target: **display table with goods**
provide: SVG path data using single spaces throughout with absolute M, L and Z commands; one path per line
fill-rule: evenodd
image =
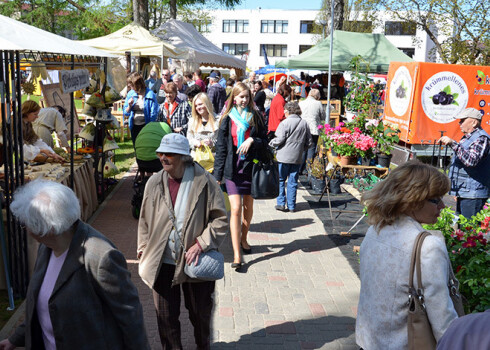
M 97 195 L 94 176 L 93 175 L 93 159 L 89 156 L 75 156 L 74 165 L 74 174 L 73 189 L 80 203 L 81 209 L 81 219 L 87 221 L 96 209 L 98 204 L 97 199 Z M 55 181 L 63 184 L 69 187 L 70 171 L 70 163 L 61 164 L 57 163 L 45 163 L 47 164 L 29 165 L 24 168 L 25 181 L 31 181 L 40 178 L 46 180 Z

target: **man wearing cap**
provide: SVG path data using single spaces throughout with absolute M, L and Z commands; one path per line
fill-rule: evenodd
M 212 103 L 215 114 L 220 115 L 226 100 L 226 90 L 218 83 L 219 77 L 217 73 L 213 71 L 209 77 L 209 86 L 207 92 L 208 96 Z
M 450 194 L 457 196 L 457 205 L 456 212 L 463 215 L 464 217 L 469 218 L 479 212 L 483 207 L 490 194 L 490 158 L 489 154 L 490 146 L 490 135 L 481 128 L 482 113 L 474 108 L 467 108 L 455 118 L 459 120 L 460 127 L 464 135 L 458 143 L 447 136 L 442 137 L 437 141 L 446 145 L 450 145 L 454 152 L 449 174 L 451 181 L 451 190 Z
M 212 295 L 215 287 L 215 281 L 204 281 L 191 278 L 184 273 L 184 265 L 197 262 L 200 254 L 220 246 L 228 230 L 228 222 L 223 195 L 216 180 L 200 166 L 194 163 L 190 153 L 190 146 L 187 138 L 179 134 L 172 133 L 164 136 L 156 152 L 163 166 L 163 170 L 153 175 L 146 184 L 138 227 L 138 238 L 137 257 L 139 261 L 139 274 L 143 281 L 152 289 L 161 344 L 163 349 L 182 349 L 179 318 L 180 312 L 180 297 L 182 289 L 191 322 L 194 327 L 194 333 L 197 349 L 210 349 L 210 322 L 213 303 Z

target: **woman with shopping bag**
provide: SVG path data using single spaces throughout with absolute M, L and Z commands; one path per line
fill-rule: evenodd
M 189 122 L 189 125 L 187 133 L 187 138 L 191 147 L 191 155 L 195 161 L 208 171 L 212 173 L 214 164 L 214 154 L 218 133 L 218 122 L 211 103 L 207 94 L 205 93 L 200 93 L 194 97 L 192 105 L 192 116 Z
M 251 90 L 243 83 L 236 83 L 227 101 L 225 110 L 221 119 L 216 146 L 216 151 L 214 167 L 214 177 L 221 183 L 225 183 L 231 206 L 230 227 L 234 256 L 232 268 L 239 269 L 243 265 L 240 249 L 247 255 L 253 251 L 247 241 L 247 236 L 253 214 L 253 199 L 251 195 L 252 179 L 252 171 L 255 161 L 260 161 L 266 153 L 267 141 L 267 131 L 262 117 L 254 107 Z

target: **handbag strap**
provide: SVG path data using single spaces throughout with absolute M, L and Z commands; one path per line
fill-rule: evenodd
M 421 250 L 423 242 L 426 237 L 430 235 L 430 233 L 426 231 L 422 231 L 416 238 L 412 252 L 411 259 L 410 267 L 409 286 L 410 291 L 415 290 L 413 282 L 413 275 L 416 268 L 417 274 L 417 287 L 418 285 L 417 293 L 419 297 L 423 297 L 422 292 L 423 290 L 421 272 Z

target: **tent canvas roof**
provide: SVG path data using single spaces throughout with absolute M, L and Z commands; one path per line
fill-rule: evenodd
M 153 34 L 174 45 L 179 48 L 187 50 L 189 55 L 187 59 L 203 66 L 211 66 L 229 68 L 236 68 L 245 70 L 246 66 L 246 62 L 231 55 L 225 52 L 216 46 L 196 30 L 192 24 L 172 19 L 161 25 L 156 29 L 152 31 Z
M 97 49 L 43 30 L 5 16 L 0 15 L 0 46 L 1 50 L 27 51 L 31 51 L 62 54 L 73 55 L 79 55 L 101 57 L 111 57 L 112 55 Z
M 162 56 L 174 58 L 186 58 L 185 51 L 163 41 L 138 24 L 132 23 L 108 35 L 92 39 L 80 41 L 82 43 L 111 53 L 117 55 L 124 55 L 126 51 L 143 56 Z
M 387 40 L 383 34 L 373 34 L 349 32 L 337 30 L 333 35 L 333 56 L 332 71 L 339 71 L 351 70 L 350 62 L 353 57 L 360 55 L 369 63 L 369 72 L 387 72 L 391 61 L 404 62 L 409 62 L 413 61 L 410 57 L 406 55 Z M 294 69 L 304 69 L 327 70 L 329 66 L 330 36 L 320 43 L 299 55 L 289 59 L 280 61 L 275 65 L 279 67 Z M 365 72 L 367 67 L 362 67 Z

